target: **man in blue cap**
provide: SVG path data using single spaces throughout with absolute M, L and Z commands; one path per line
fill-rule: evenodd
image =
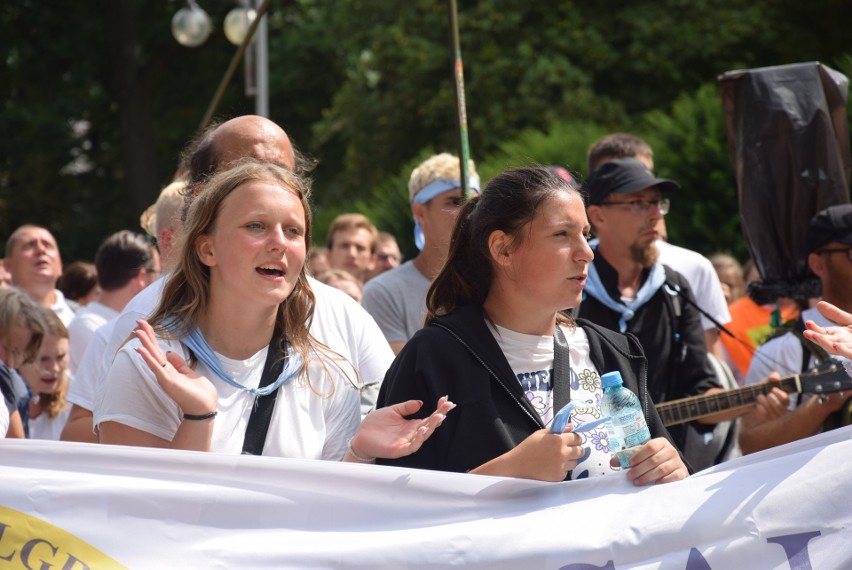
M 461 189 L 459 158 L 447 153 L 432 156 L 412 171 L 408 186 L 412 212 L 415 222 L 415 242 L 420 252 L 414 259 L 369 281 L 364 288 L 362 304 L 377 322 L 394 352 L 398 353 L 410 337 L 423 326 L 426 313 L 426 295 L 431 284 L 441 269 L 448 253 L 450 240 L 457 216 L 464 199 Z M 469 161 L 468 186 L 474 192 L 479 192 L 479 181 L 473 162 Z

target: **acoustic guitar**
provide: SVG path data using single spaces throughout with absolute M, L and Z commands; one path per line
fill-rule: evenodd
M 812 372 L 788 377 L 776 382 L 764 382 L 709 395 L 701 395 L 664 402 L 656 405 L 657 410 L 665 426 L 676 425 L 725 411 L 753 406 L 756 402 L 758 396 L 770 392 L 773 387 L 778 387 L 788 393 L 801 393 L 824 394 L 848 390 L 852 391 L 852 379 L 846 373 L 842 365 L 830 361 L 825 367 Z

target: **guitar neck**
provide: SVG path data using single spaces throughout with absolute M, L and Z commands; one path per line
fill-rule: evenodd
M 718 413 L 734 409 L 748 407 L 755 404 L 758 396 L 770 392 L 773 387 L 779 388 L 788 393 L 798 393 L 802 391 L 800 378 L 798 375 L 770 383 L 766 382 L 742 387 L 714 394 L 695 396 L 656 404 L 657 410 L 665 426 L 675 425 Z

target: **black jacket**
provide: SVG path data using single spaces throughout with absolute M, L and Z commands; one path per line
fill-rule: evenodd
M 378 406 L 386 406 L 411 399 L 422 400 L 425 404 L 415 417 L 428 417 L 440 396 L 447 395 L 457 406 L 417 453 L 395 460 L 378 460 L 382 464 L 460 472 L 469 471 L 511 450 L 534 432 L 545 427 L 538 414 L 527 399 L 507 360 L 486 325 L 481 305 L 468 305 L 447 316 L 435 318 L 408 341 L 387 372 L 379 395 Z M 617 370 L 621 372 L 624 385 L 639 396 L 652 437 L 665 437 L 671 440 L 658 415 L 647 390 L 647 363 L 638 341 L 632 336 L 618 334 L 583 320 L 579 320 L 589 339 L 592 360 L 600 373 Z

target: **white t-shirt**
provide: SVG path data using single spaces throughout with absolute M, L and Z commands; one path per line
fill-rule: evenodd
M 746 386 L 763 382 L 773 371 L 778 372 L 783 378 L 801 373 L 803 348 L 798 338 L 790 332 L 779 337 L 770 340 L 759 346 L 752 359 L 745 382 Z M 811 308 L 802 312 L 801 316 L 804 321 L 811 320 L 822 327 L 835 326 L 837 324 L 825 317 L 815 308 Z M 795 408 L 799 399 L 796 395 L 790 395 L 789 410 Z M 809 368 L 814 364 L 812 355 L 809 360 Z M 803 400 L 813 395 L 802 395 Z
M 69 369 L 72 374 L 76 372 L 82 360 L 87 347 L 96 331 L 108 321 L 119 315 L 118 311 L 104 305 L 97 301 L 93 301 L 78 312 L 68 327 L 69 337 Z
M 63 293 L 59 290 L 55 288 L 54 292 L 55 296 L 55 300 L 51 307 L 51 309 L 55 312 L 66 327 L 68 327 L 76 314 L 66 300 Z
M 538 412 L 544 424 L 548 427 L 554 418 L 552 378 L 553 374 L 554 344 L 553 336 L 526 335 L 487 322 L 489 328 L 531 403 Z M 562 326 L 569 348 L 571 401 L 582 404 L 572 413 L 571 421 L 577 426 L 601 418 L 600 403 L 603 392 L 600 376 L 590 357 L 590 348 L 585 331 L 580 327 L 569 328 Z M 609 464 L 613 452 L 609 446 L 609 436 L 606 425 L 601 425 L 588 432 L 578 434 L 583 440 L 584 454 L 571 474 L 572 479 L 594 477 L 616 472 Z
M 309 365 L 310 386 L 304 377 L 293 378 L 279 388 L 264 448 L 263 455 L 311 459 L 340 460 L 344 455 L 348 438 L 353 436 L 360 422 L 359 392 L 334 364 L 327 364 L 325 370 L 319 357 L 313 357 Z M 135 338 L 119 351 L 110 372 L 100 401 L 95 407 L 94 417 L 95 425 L 108 421 L 114 421 L 171 441 L 182 420 L 182 411 L 160 386 L 156 378 L 135 348 L 142 344 Z M 251 393 L 231 386 L 199 362 L 194 369 L 213 383 L 219 394 L 218 411 L 213 432 L 212 451 L 233 454 L 241 454 L 246 428 L 255 398 Z M 268 347 L 245 360 L 233 360 L 218 354 L 223 370 L 242 384 L 251 388 L 259 385 Z M 178 342 L 159 340 L 164 353 L 170 350 L 188 359 L 189 351 Z M 342 367 L 348 377 L 354 379 L 354 371 L 348 363 L 342 362 Z
M 316 299 L 314 314 L 310 329 L 311 335 L 353 364 L 358 372 L 359 381 L 363 383 L 361 391 L 361 409 L 363 415 L 374 407 L 382 380 L 394 357 L 389 345 L 384 341 L 381 331 L 373 319 L 358 303 L 344 293 L 309 277 L 309 282 Z M 166 282 L 170 276 L 166 275 L 144 289 L 128 303 L 113 325 L 113 331 L 103 356 L 102 369 L 95 384 L 103 384 L 116 353 L 137 326 L 136 321 L 147 318 L 159 305 Z
M 659 252 L 659 262 L 670 267 L 684 276 L 689 284 L 698 306 L 712 316 L 723 325 L 731 321 L 730 314 L 718 276 L 711 262 L 704 256 L 696 252 L 659 240 L 655 242 Z M 703 330 L 709 330 L 717 327 L 702 314 L 701 317 Z
M 116 319 L 112 319 L 97 330 L 88 345 L 70 385 L 66 399 L 71 404 L 75 404 L 89 411 L 93 410 L 95 404 L 100 398 L 99 391 L 104 383 L 97 380 L 108 372 L 108 368 L 104 368 L 104 353 L 111 337 Z
M 309 329 L 312 336 L 345 358 L 355 366 L 363 386 L 361 390 L 361 410 L 364 415 L 375 406 L 382 381 L 395 356 L 375 321 L 360 304 L 343 292 L 309 277 L 308 280 L 316 298 L 313 320 Z
M 46 412 L 43 412 L 36 418 L 29 417 L 28 421 L 29 439 L 51 440 L 58 441 L 67 420 L 71 406 L 69 405 L 58 415 L 51 419 Z

